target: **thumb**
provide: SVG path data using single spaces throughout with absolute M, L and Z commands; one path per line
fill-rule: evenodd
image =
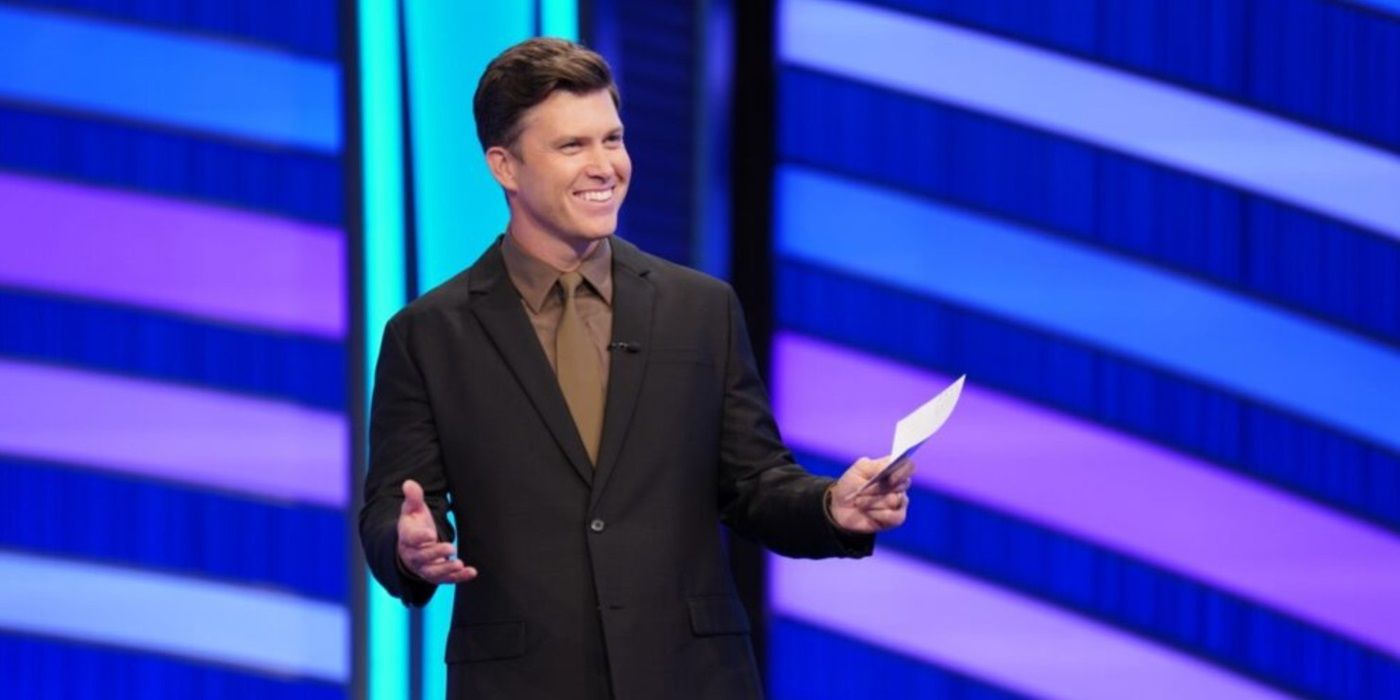
M 426 511 L 423 489 L 416 481 L 411 479 L 403 481 L 402 490 L 404 497 L 403 504 L 401 510 L 401 515 L 410 515 L 419 512 Z

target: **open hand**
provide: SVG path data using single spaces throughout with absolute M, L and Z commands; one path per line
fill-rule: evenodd
M 863 457 L 854 462 L 832 487 L 829 514 L 838 526 L 849 532 L 866 534 L 884 531 L 901 525 L 906 518 L 909 500 L 907 495 L 914 469 L 913 461 L 907 461 L 857 495 L 857 491 L 886 467 L 889 458 L 874 460 Z
M 414 480 L 405 480 L 402 486 L 404 499 L 397 525 L 397 553 L 403 568 L 426 581 L 437 584 L 466 582 L 476 577 L 478 572 L 475 568 L 467 566 L 455 557 L 456 549 L 452 543 L 438 541 L 438 532 L 431 513 L 425 502 L 423 488 Z

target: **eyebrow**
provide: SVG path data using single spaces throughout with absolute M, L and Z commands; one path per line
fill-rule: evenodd
M 593 137 L 588 135 L 570 134 L 568 135 L 562 135 L 549 142 L 559 147 L 560 146 L 575 141 L 581 141 L 585 142 L 593 139 Z M 603 138 L 622 135 L 625 130 L 623 126 L 618 126 L 604 133 Z

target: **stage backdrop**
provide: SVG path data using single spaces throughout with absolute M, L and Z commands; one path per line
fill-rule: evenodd
M 180 2 L 54 0 L 0 4 L 0 500 L 0 695 L 7 698 L 345 698 L 352 684 L 352 595 L 348 512 L 352 488 L 347 356 L 352 304 L 345 200 L 346 128 L 342 113 L 341 19 L 335 0 Z
M 784 0 L 778 14 L 779 163 L 774 174 L 778 333 L 774 341 L 775 397 L 785 436 L 812 466 L 834 473 L 857 454 L 885 455 L 894 421 L 966 372 L 962 405 L 920 458 L 909 524 L 884 538 L 873 560 L 851 563 L 771 560 L 772 689 L 775 699 L 876 697 L 1237 698 L 1400 698 L 1400 90 L 1400 21 L 1380 3 L 1274 0 L 988 2 L 948 0 Z

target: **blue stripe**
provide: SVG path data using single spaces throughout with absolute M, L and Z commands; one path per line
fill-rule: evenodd
M 1397 14 L 1400 14 L 1400 0 L 1349 0 L 1359 5 L 1364 5 Z
M 780 5 L 780 53 L 784 61 L 980 111 L 1193 172 L 1301 206 L 1400 239 L 1400 204 L 1393 195 L 1400 187 L 1400 157 L 1392 153 L 1195 92 L 1168 86 L 1100 65 L 1066 57 L 947 24 L 843 0 L 787 0 Z
M 342 683 L 350 681 L 352 625 L 349 611 L 343 607 L 258 588 L 211 582 L 149 571 L 86 563 L 0 550 L 0 610 L 0 629 L 186 657 L 274 674 Z
M 981 383 L 1200 457 L 1400 532 L 1400 457 L 1274 410 L 1078 342 L 866 280 L 783 259 L 777 274 L 777 305 L 779 326 L 921 366 L 967 373 Z
M 0 6 L 0 65 L 22 66 L 26 69 L 0 72 L 0 97 L 193 130 L 236 139 L 336 154 L 341 147 L 339 67 L 327 61 L 296 57 L 273 50 L 60 15 Z
M 0 634 L 0 696 L 30 700 L 53 700 L 77 698 L 101 698 L 105 700 L 151 700 L 155 698 L 223 699 L 254 698 L 261 700 L 345 700 L 350 696 L 343 685 L 259 675 L 184 661 L 172 658 L 103 647 L 71 644 L 31 637 Z
M 25 4 L 78 12 L 164 28 L 225 36 L 263 44 L 272 44 L 287 50 L 332 59 L 339 58 L 338 29 L 337 0 L 299 0 L 290 4 L 282 0 L 240 0 L 236 4 L 220 0 L 121 0 L 25 0 Z
M 1400 449 L 1400 406 L 1390 388 L 1400 386 L 1400 355 L 1377 344 L 1334 331 L 1264 305 L 1120 258 L 911 196 L 789 166 L 778 170 L 777 246 L 785 255 L 893 284 L 917 293 L 952 301 L 1086 342 L 1301 415 L 1392 449 Z M 849 254 L 858 245 L 860 256 Z
M 1048 231 L 1091 242 L 1315 315 L 1400 345 L 1400 244 L 1303 211 L 1177 171 L 975 113 L 804 70 L 787 68 L 781 75 L 780 154 L 786 160 L 1002 216 Z
M 334 509 L 261 502 L 177 485 L 0 457 L 0 514 L 0 548 L 50 554 L 282 590 L 340 604 L 348 597 L 348 553 L 342 544 L 348 525 L 347 514 Z
M 138 127 L 114 121 L 37 112 L 0 105 L 0 168 L 18 170 L 51 177 L 130 188 L 153 193 L 266 212 L 339 227 L 343 224 L 345 208 L 343 173 L 337 157 L 197 138 L 177 131 Z
M 874 647 L 790 618 L 774 617 L 769 630 L 770 657 L 767 672 L 770 696 L 775 700 L 850 700 L 854 698 L 938 698 L 942 700 L 1019 700 L 1022 696 L 952 671 Z
M 214 325 L 143 310 L 36 295 L 0 288 L 0 356 L 34 359 L 138 377 L 189 384 L 298 402 L 314 407 L 338 411 L 346 410 L 346 352 L 343 344 L 312 338 Z
M 942 19 L 1181 84 L 1400 150 L 1400 98 L 1393 86 L 1400 83 L 1400 22 L 1368 12 L 1363 6 L 1400 10 L 1398 0 L 1174 0 L 1170 2 L 1107 2 L 1100 0 L 1063 0 L 1028 3 L 989 3 L 982 0 L 863 0 L 870 4 Z
M 881 535 L 881 544 L 960 570 L 1162 642 L 1287 691 L 1321 698 L 1386 697 L 1381 688 L 1400 688 L 1400 662 L 1261 606 L 1132 558 L 962 500 L 916 488 L 910 492 L 910 517 L 903 526 Z M 824 457 L 800 453 L 799 462 L 816 473 L 836 477 L 844 471 L 845 465 Z

